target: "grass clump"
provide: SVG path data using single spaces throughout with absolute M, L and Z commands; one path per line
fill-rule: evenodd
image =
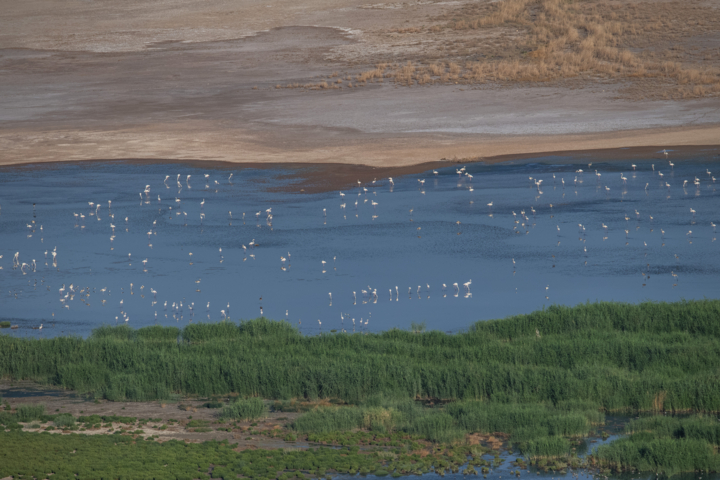
M 38 419 L 45 414 L 45 409 L 44 405 L 37 405 L 26 404 L 20 405 L 17 409 L 16 416 L 18 422 L 30 422 Z
M 267 412 L 267 408 L 262 399 L 255 397 L 247 399 L 239 399 L 232 403 L 227 405 L 224 405 L 220 414 L 220 418 L 226 420 L 251 420 L 263 417 Z
M 442 444 L 452 443 L 474 433 L 487 434 L 502 432 L 508 435 L 513 443 L 526 443 L 525 448 L 535 456 L 557 456 L 569 453 L 570 445 L 563 437 L 578 437 L 587 435 L 595 424 L 604 424 L 604 415 L 598 411 L 600 405 L 587 402 L 566 403 L 556 406 L 544 404 L 502 404 L 474 401 L 453 402 L 444 407 L 424 407 L 410 399 L 400 400 L 379 396 L 371 399 L 363 405 L 342 407 L 332 406 L 319 407 L 298 417 L 290 427 L 297 432 L 310 434 L 308 440 L 342 445 L 378 442 L 392 444 L 395 432 L 401 433 L 402 445 L 420 438 Z M 350 436 L 342 432 L 353 432 Z M 368 433 L 363 435 L 358 429 Z
M 509 434 L 514 441 L 521 441 L 550 436 L 586 436 L 590 431 L 593 424 L 604 424 L 604 416 L 600 411 L 600 405 L 589 402 L 565 403 L 558 406 L 550 406 L 542 404 L 498 404 L 473 401 L 452 403 L 447 406 L 447 410 L 464 430 L 472 432 L 503 432 Z
M 567 456 L 570 451 L 570 442 L 565 438 L 558 436 L 553 436 L 549 437 L 543 437 L 530 440 L 519 443 L 519 449 L 523 456 L 532 461 L 541 458 L 557 458 Z
M 703 470 L 708 471 L 720 471 L 720 455 L 718 451 L 720 444 L 720 424 L 715 416 L 694 415 L 686 417 L 676 417 L 658 416 L 642 418 L 631 421 L 625 429 L 629 436 L 599 447 L 591 458 L 591 463 L 600 467 L 620 471 L 634 470 L 673 474 Z
M 302 433 L 325 433 L 343 431 L 347 431 L 359 428 L 362 424 L 364 416 L 361 409 L 350 407 L 345 408 L 339 407 L 322 407 L 315 410 L 305 413 L 293 422 L 292 427 L 295 430 Z
M 75 419 L 72 415 L 68 414 L 63 414 L 55 416 L 54 423 L 55 427 L 63 429 L 70 429 L 75 427 L 76 423 Z
M 89 423 L 94 424 L 101 423 L 114 423 L 133 424 L 137 421 L 137 417 L 132 417 L 113 415 L 92 415 L 88 416 L 78 416 L 78 422 L 83 423 Z

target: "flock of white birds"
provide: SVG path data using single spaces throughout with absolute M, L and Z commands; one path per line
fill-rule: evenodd
M 530 186 L 536 190 L 534 206 L 509 213 L 495 213 L 499 208 L 491 198 L 482 201 L 489 217 L 508 216 L 515 234 L 529 234 L 541 215 L 554 219 L 553 203 L 542 203 L 543 188 L 571 189 L 584 182 L 597 181 L 597 189 L 609 196 L 618 188 L 624 196 L 629 175 L 634 178 L 636 165 L 631 165 L 632 171 L 621 173 L 613 178 L 594 169 L 591 162 L 586 170 L 578 169 L 567 179 L 553 174 L 544 179 L 529 177 Z M 95 223 L 105 221 L 110 249 L 114 250 L 114 241 L 121 232 L 129 233 L 131 225 L 136 232 L 138 227 L 147 230 L 148 250 L 142 254 L 127 252 L 127 263 L 141 262 L 143 272 L 147 273 L 147 266 L 152 260 L 153 237 L 163 233 L 158 231 L 157 218 L 144 226 L 134 222 L 130 215 L 116 218 L 111 200 L 107 200 L 107 208 L 104 201 L 87 201 L 88 210 L 73 214 L 74 228 L 85 229 L 92 218 Z M 172 221 L 177 220 L 187 226 L 190 217 L 182 195 L 183 189 L 192 189 L 191 175 L 166 175 L 160 186 L 160 194 L 148 183 L 139 193 L 139 209 L 157 203 L 158 211 Z M 125 295 L 139 295 L 144 299 L 147 294 L 149 307 L 154 310 L 154 319 L 158 319 L 158 310 L 162 309 L 164 319 L 172 318 L 178 322 L 185 319 L 193 320 L 196 308 L 195 301 L 175 300 L 164 300 L 158 308 L 158 291 L 140 281 L 120 290 L 121 300 L 117 301 L 118 313 L 114 317 L 115 323 L 130 323 L 131 317 L 124 307 Z M 364 184 L 358 179 L 357 190 L 339 192 L 340 207 L 346 220 L 349 197 L 356 196 L 352 208 L 356 218 L 360 216 L 359 205 L 369 203 L 372 208 L 371 221 L 379 219 L 377 195 L 379 187 L 388 187 L 391 193 L 396 182 L 391 177 Z M 19 251 L 12 253 L 12 274 L 33 276 L 34 287 L 38 286 L 38 272 L 45 268 L 59 269 L 63 254 L 55 247 L 41 252 L 41 265 L 36 259 L 37 251 L 30 253 Z M 70 309 L 75 299 L 88 306 L 93 294 L 104 307 L 110 303 L 110 290 L 104 286 L 63 285 L 56 286 L 58 297 L 58 308 Z M 382 291 L 387 291 L 389 301 L 399 302 L 402 289 L 397 285 L 385 285 L 386 290 L 368 285 L 356 291 L 346 292 L 344 298 L 352 298 L 352 305 L 378 303 Z M 703 184 L 715 191 L 715 179 L 710 169 L 691 178 L 682 179 L 682 186 L 685 196 L 699 195 Z M 441 296 L 472 298 L 472 280 L 442 283 L 437 287 Z M 628 241 L 632 228 L 629 223 L 646 216 L 653 232 L 656 227 L 664 240 L 665 231 L 653 215 L 635 210 L 624 215 L 625 227 L 623 233 Z M 245 211 L 235 215 L 243 224 L 253 216 L 258 227 L 262 222 L 272 230 L 274 218 L 272 208 L 262 208 L 247 215 Z M 467 190 L 470 195 L 469 202 L 475 203 L 473 176 L 463 167 L 454 169 L 457 176 L 457 187 Z M 687 242 L 693 242 L 693 229 L 706 228 L 712 230 L 712 241 L 715 241 L 716 223 L 695 226 L 696 211 L 691 207 L 688 212 Z M 658 181 L 655 185 L 645 184 L 645 190 L 663 188 L 670 189 L 669 177 L 652 163 L 651 168 Z M 430 298 L 431 285 L 422 281 L 422 285 L 407 286 L 409 298 Z M 367 327 L 371 314 L 357 322 L 350 314 L 341 313 L 340 330 L 351 326 Z M 256 241 L 252 239 L 241 246 L 244 261 L 256 259 Z M 43 226 L 32 221 L 27 224 L 27 238 L 44 234 Z M 209 174 L 204 174 L 204 189 L 210 193 L 221 184 Z M 578 223 L 579 239 L 582 243 L 583 253 L 587 257 L 586 235 L 589 226 Z M 283 271 L 290 269 L 292 256 L 289 251 L 279 257 L 279 268 Z M 324 274 L 332 261 L 332 269 L 337 270 L 337 256 L 329 257 L 318 266 Z M 227 302 L 219 311 L 219 319 L 230 318 L 230 303 Z M 199 225 L 206 221 L 204 198 L 199 204 Z M 609 226 L 604 223 L 594 226 L 607 240 L 609 233 Z M 201 278 L 196 278 L 190 269 L 186 278 L 196 283 L 196 291 L 200 292 Z M 208 321 L 213 319 L 210 302 L 202 302 Z M 419 194 L 425 195 L 425 178 L 418 178 Z M 318 213 L 327 225 L 327 207 Z M 40 286 L 52 291 L 50 285 L 46 285 L 44 277 L 40 277 Z M 224 262 L 223 249 L 219 247 L 218 262 Z M 422 226 L 416 226 L 416 236 L 422 239 Z M 457 230 L 456 235 L 462 234 L 461 222 L 456 220 Z M 188 251 L 188 263 L 193 266 L 193 253 Z M 677 274 L 671 270 L 673 285 L 677 284 Z M 550 285 L 545 285 L 545 298 L 549 299 Z M 333 293 L 328 292 L 328 304 L 332 307 Z M 667 169 L 672 170 L 675 164 L 666 159 Z M 409 209 L 409 221 L 414 223 L 413 209 Z M 228 211 L 228 220 L 231 224 L 234 218 L 232 211 Z M 233 173 L 223 183 L 232 185 Z M 44 323 L 30 327 L 41 331 Z M 317 328 L 322 329 L 322 319 L 317 319 Z M 559 223 L 556 227 L 558 237 L 562 236 Z M 512 257 L 513 275 L 517 264 Z M 649 272 L 642 272 L 643 278 L 650 277 Z M 264 314 L 260 297 L 260 315 Z M 168 299 L 172 297 L 172 292 L 165 292 Z M 17 298 L 17 291 L 8 294 Z M 434 169 L 430 175 L 440 175 Z M 2 255 L 0 255 L 0 271 L 2 267 Z M 663 151 L 663 155 L 667 158 L 669 152 Z M 289 308 L 285 313 L 289 321 Z M 302 320 L 296 319 L 301 327 Z

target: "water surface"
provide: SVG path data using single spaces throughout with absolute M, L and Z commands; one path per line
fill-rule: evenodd
M 181 164 L 144 164 L 117 162 L 0 169 L 0 278 L 2 318 L 19 326 L 10 335 L 50 336 L 69 333 L 85 336 L 98 325 L 124 323 L 137 328 L 153 324 L 182 326 L 195 322 L 257 318 L 287 319 L 308 335 L 333 330 L 377 331 L 424 322 L 428 328 L 458 333 L 474 322 L 529 312 L 555 304 L 571 305 L 599 300 L 631 302 L 718 298 L 720 255 L 713 224 L 720 222 L 717 186 L 713 178 L 720 170 L 720 162 L 709 157 L 669 164 L 665 159 L 629 162 L 563 164 L 551 157 L 520 164 L 468 165 L 464 171 L 451 167 L 390 180 L 385 178 L 340 192 L 305 194 L 282 192 L 282 187 L 296 181 L 286 170 L 214 169 Z M 21 265 L 14 267 L 15 252 Z

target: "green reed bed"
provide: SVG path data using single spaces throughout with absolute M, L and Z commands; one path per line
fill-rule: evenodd
M 248 399 L 238 399 L 232 403 L 223 406 L 220 415 L 220 419 L 231 420 L 251 420 L 260 418 L 267 413 L 267 408 L 261 399 L 256 397 Z
M 38 405 L 26 404 L 18 406 L 16 414 L 17 421 L 22 422 L 28 422 L 39 419 L 45 412 L 44 405 Z
M 179 331 L 176 327 L 151 327 L 133 330 L 125 326 L 98 328 L 90 338 L 60 337 L 48 339 L 22 339 L 0 334 L 0 374 L 18 379 L 35 379 L 113 400 L 138 400 L 165 399 L 176 393 L 210 396 L 231 393 L 275 399 L 336 397 L 355 404 L 378 392 L 408 398 L 479 399 L 502 403 L 597 401 L 608 411 L 637 410 L 677 410 L 720 411 L 720 380 L 716 374 L 720 366 L 720 300 L 686 302 L 641 304 L 599 303 L 550 308 L 530 314 L 474 324 L 466 333 L 449 335 L 436 331 L 417 333 L 395 330 L 374 334 L 331 334 L 303 336 L 287 323 L 261 319 L 236 323 L 192 324 Z
M 720 422 L 716 416 L 712 415 L 695 415 L 686 417 L 658 416 L 640 418 L 632 421 L 625 428 L 626 433 L 631 434 L 640 434 L 644 432 L 650 432 L 657 437 L 681 439 L 686 438 L 702 440 L 716 446 L 720 446 Z
M 396 400 L 376 396 L 361 406 L 321 407 L 303 414 L 292 423 L 291 428 L 300 433 L 310 434 L 308 440 L 332 443 L 337 439 L 347 444 L 352 440 L 336 433 L 362 430 L 375 434 L 375 437 L 358 432 L 356 441 L 360 443 L 371 443 L 382 438 L 387 442 L 398 441 L 409 443 L 419 439 L 445 444 L 462 440 L 466 435 L 475 433 L 486 434 L 501 432 L 508 435 L 513 443 L 544 440 L 560 446 L 554 439 L 564 437 L 581 437 L 589 434 L 593 426 L 604 423 L 604 416 L 599 410 L 599 405 L 588 402 L 578 402 L 556 406 L 549 404 L 498 404 L 476 401 L 461 401 L 434 408 L 423 407 L 409 399 Z M 546 455 L 566 455 L 570 453 L 570 445 L 565 441 L 561 452 L 556 448 Z M 540 446 L 527 447 L 534 452 L 543 450 Z M 394 439 L 392 433 L 406 434 Z M 532 455 L 541 456 L 540 452 Z
M 658 416 L 642 418 L 631 421 L 625 429 L 629 436 L 615 441 L 608 445 L 600 446 L 594 456 L 594 463 L 601 467 L 619 471 L 630 470 L 663 472 L 671 474 L 683 472 L 706 471 L 717 472 L 720 468 L 720 456 L 717 451 L 720 446 L 720 422 L 715 415 L 694 415 L 686 417 L 676 417 Z

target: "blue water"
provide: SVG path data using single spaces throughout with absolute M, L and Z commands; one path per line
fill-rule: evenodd
M 385 178 L 340 192 L 302 194 L 277 191 L 297 180 L 286 169 L 210 169 L 184 164 L 90 163 L 0 169 L 0 317 L 20 327 L 2 331 L 13 335 L 51 336 L 70 333 L 85 336 L 98 325 L 126 323 L 135 328 L 152 324 L 184 326 L 190 322 L 220 321 L 224 314 L 235 320 L 265 317 L 288 320 L 307 334 L 333 330 L 377 331 L 424 322 L 428 328 L 457 333 L 477 321 L 525 313 L 554 304 L 573 305 L 587 301 L 610 300 L 629 302 L 717 298 L 720 285 L 720 247 L 711 223 L 720 223 L 718 184 L 711 178 L 720 172 L 720 160 L 707 158 L 676 162 L 674 169 L 663 159 L 629 162 L 560 164 L 555 158 L 542 158 L 533 163 L 494 165 L 471 164 L 459 175 L 455 166 L 394 179 L 394 186 Z M 15 252 L 26 268 L 13 267 Z

